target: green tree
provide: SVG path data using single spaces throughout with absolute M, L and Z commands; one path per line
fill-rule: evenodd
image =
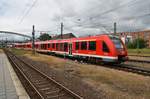
M 140 50 L 142 48 L 146 48 L 147 46 L 147 44 L 145 40 L 141 38 L 137 38 L 139 39 L 135 39 L 133 42 L 129 42 L 127 46 L 129 48 L 138 48 L 139 46 Z
M 41 41 L 44 41 L 52 39 L 50 38 L 52 37 L 48 34 L 44 33 L 43 35 L 42 33 L 38 39 Z
M 128 42 L 127 47 L 128 48 L 132 49 L 133 47 L 134 49 L 133 44 L 132 42 Z

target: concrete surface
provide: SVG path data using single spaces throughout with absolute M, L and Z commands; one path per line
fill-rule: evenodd
M 6 56 L 4 53 L 0 53 L 0 99 L 30 99 L 28 95 L 22 85 L 16 74 L 13 69 Z

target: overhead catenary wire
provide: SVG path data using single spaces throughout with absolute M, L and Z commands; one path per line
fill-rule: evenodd
M 131 1 L 121 4 L 120 5 L 110 9 L 102 12 L 97 15 L 90 17 L 92 16 L 88 16 L 88 20 L 92 20 L 98 17 L 100 17 L 115 11 L 118 10 L 125 8 L 123 7 L 128 7 L 137 3 L 139 3 L 143 0 L 131 0 Z M 88 21 L 86 19 L 84 23 Z M 79 17 L 78 19 L 80 19 Z
M 105 11 L 99 14 L 88 18 L 88 20 L 84 20 L 87 22 L 77 23 L 77 24 L 81 25 L 77 27 L 87 27 L 84 25 L 88 25 L 91 26 L 89 24 L 91 23 L 88 21 L 93 21 L 94 18 L 104 16 L 102 15 L 108 14 L 117 10 L 121 9 L 125 7 L 130 7 L 128 6 L 134 5 L 142 1 L 143 0 L 130 0 L 130 1 L 123 3 L 120 4 L 120 5 Z M 29 8 L 21 19 L 20 22 L 20 24 L 32 9 L 35 5 L 37 1 L 38 0 L 34 0 L 31 7 Z M 108 28 L 106 29 L 110 31 L 112 29 L 109 30 L 110 27 L 106 24 L 107 25 L 98 24 L 94 25 L 93 23 L 92 27 L 95 26 L 95 27 L 99 26 L 103 28 Z M 123 19 L 128 19 L 129 17 L 125 18 Z M 137 17 L 140 18 L 142 17 Z M 121 20 L 123 20 L 122 18 Z M 112 23 L 111 25 L 113 25 Z
M 100 14 L 90 17 L 88 18 L 93 18 L 91 19 L 98 17 L 104 16 L 106 14 L 113 12 L 117 10 L 123 9 L 124 7 L 128 7 L 134 5 L 135 3 L 139 3 L 143 0 L 132 0 L 126 3 L 120 4 L 120 5 L 105 11 L 100 13 Z
M 35 5 L 36 4 L 38 0 L 34 0 L 32 4 L 26 12 L 22 17 L 19 22 L 21 24 L 25 18 L 29 13 Z
M 30 4 L 31 0 L 27 0 L 29 1 L 24 5 L 26 5 L 24 9 L 22 10 L 21 11 L 21 15 L 17 16 L 17 20 L 19 22 L 18 20 L 20 20 L 26 12 L 28 8 L 28 4 Z
M 132 0 L 126 3 L 124 3 L 118 6 L 103 12 L 98 15 L 90 17 L 89 18 L 90 21 L 97 17 L 100 17 L 106 14 L 113 12 L 117 10 L 119 10 L 119 8 L 123 8 L 127 6 L 128 7 L 137 3 L 140 3 L 142 1 L 140 0 Z M 86 22 L 90 22 L 86 20 L 87 21 L 83 22 L 85 26 L 86 24 L 84 23 L 90 24 Z M 84 26 L 82 25 L 81 24 L 80 22 L 80 25 L 81 26 Z M 78 22 L 77 24 L 79 24 Z M 144 17 L 144 16 L 143 15 L 143 17 Z M 79 17 L 79 19 L 80 19 L 80 18 Z M 75 23 L 76 23 L 76 22 L 75 21 Z
M 144 17 L 150 16 L 150 13 L 145 13 L 147 14 L 143 14 L 138 16 L 133 16 L 122 18 L 119 19 L 123 20 L 129 20 L 136 19 Z

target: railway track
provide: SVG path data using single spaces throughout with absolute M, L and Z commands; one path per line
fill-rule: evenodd
M 132 65 L 123 64 L 120 64 L 116 65 L 108 66 L 108 67 L 116 69 L 125 71 L 134 73 L 146 76 L 150 76 L 150 70 L 149 70 L 142 68 Z
M 128 72 L 130 72 L 142 75 L 146 76 L 150 76 L 150 70 L 149 70 L 145 68 L 138 67 L 134 65 L 124 64 L 104 64 L 94 63 L 86 62 L 84 63 L 90 64 L 94 64 L 100 66 L 102 66 L 108 68 L 120 70 Z M 83 62 L 77 61 L 82 64 L 83 63 L 85 62 L 81 61 Z
M 150 58 L 150 56 L 138 55 L 128 55 L 130 56 L 134 56 L 141 57 L 145 57 Z
M 127 61 L 131 62 L 135 62 L 144 63 L 150 63 L 150 61 L 146 60 L 141 60 L 130 59 Z
M 150 70 L 148 70 L 145 68 L 141 68 L 134 65 L 124 64 L 104 64 L 94 63 L 86 62 L 84 63 L 90 64 L 94 64 L 100 66 L 102 66 L 108 68 L 115 69 L 123 71 L 130 72 L 142 75 L 146 76 L 150 76 Z M 83 62 L 77 61 L 82 64 L 83 63 L 85 62 L 81 61 Z
M 77 59 L 78 63 L 79 63 L 83 64 L 81 63 L 94 64 L 100 66 L 106 67 L 109 68 L 116 69 L 128 72 L 130 72 L 142 75 L 146 76 L 150 76 L 150 70 L 149 70 L 135 66 L 135 65 L 120 64 L 114 64 L 116 65 L 110 64 L 109 65 L 105 64 L 107 65 L 103 64 L 103 65 L 98 63 L 92 62 L 91 62 L 87 61 L 89 62 L 80 60 L 78 61 Z M 128 61 L 136 62 L 149 63 L 149 61 L 142 61 L 134 60 L 130 60 Z M 69 59 L 74 61 L 74 59 L 68 58 Z M 59 57 L 58 55 L 57 57 Z
M 144 55 L 128 55 L 132 57 L 133 56 L 133 57 L 136 57 L 132 59 L 132 58 L 128 60 L 129 62 L 150 63 L 149 58 L 150 58 L 150 56 L 144 56 Z M 139 58 L 141 58 L 140 60 Z M 136 59 L 137 58 L 137 59 Z M 143 59 L 144 58 L 144 59 Z M 142 59 L 142 60 L 141 59 Z
M 49 77 L 42 72 L 38 70 L 31 65 L 27 63 L 20 59 L 12 53 L 8 51 L 5 50 L 5 52 L 13 67 L 24 86 L 28 93 L 31 98 L 32 99 L 83 99 L 83 98 L 70 90 L 59 83 L 53 79 Z

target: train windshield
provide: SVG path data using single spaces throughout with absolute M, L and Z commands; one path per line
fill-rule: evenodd
M 109 36 L 115 45 L 116 48 L 118 49 L 122 49 L 123 47 L 122 43 L 120 38 L 116 36 Z

